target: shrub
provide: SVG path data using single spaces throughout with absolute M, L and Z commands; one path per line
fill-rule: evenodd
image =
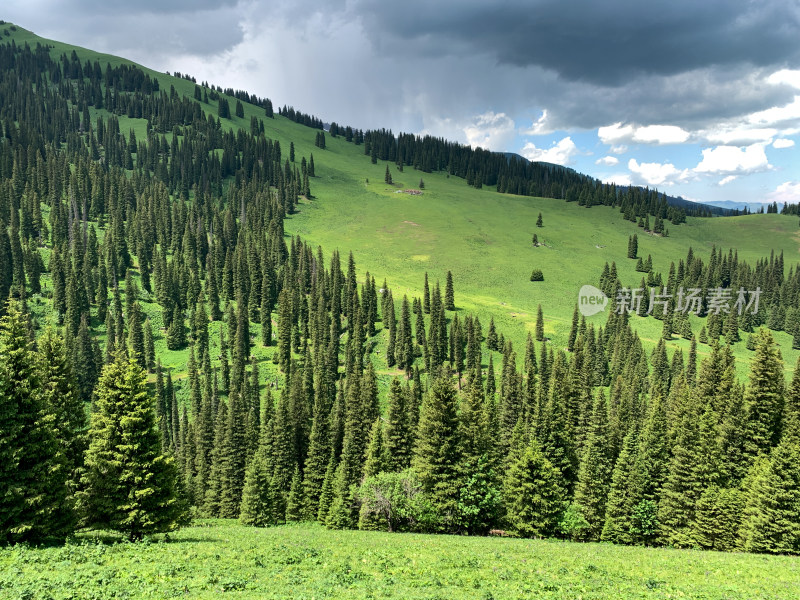
M 568 539 L 579 541 L 585 539 L 586 534 L 591 527 L 583 514 L 583 510 L 581 506 L 575 503 L 570 503 L 562 516 L 558 526 L 562 534 Z
M 361 505 L 359 523 L 360 529 L 384 529 L 388 531 L 430 531 L 435 521 L 435 513 L 415 473 L 408 469 L 399 473 L 381 473 L 365 479 L 359 488 L 357 495 Z

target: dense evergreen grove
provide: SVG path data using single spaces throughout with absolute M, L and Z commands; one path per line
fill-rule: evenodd
M 619 303 L 633 294 L 629 290 L 637 290 L 641 301 L 633 312 L 641 316 L 651 315 L 663 321 L 663 338 L 670 339 L 673 334 L 692 340 L 693 334 L 688 316 L 691 312 L 705 319 L 699 341 L 719 340 L 722 335 L 730 344 L 740 340 L 740 330 L 748 334 L 748 349 L 755 350 L 755 329 L 763 325 L 774 331 L 785 331 L 800 341 L 800 269 L 793 265 L 786 274 L 783 254 L 764 257 L 752 265 L 738 258 L 738 253 L 731 249 L 726 253 L 714 247 L 708 260 L 704 262 L 690 247 L 685 258 L 671 263 L 666 277 L 652 269 L 652 256 L 645 259 L 636 256 L 636 235 L 629 241 L 628 258 L 637 258 L 636 270 L 643 273 L 640 283 L 630 282 L 624 288 L 618 277 L 616 264 L 605 265 L 600 277 L 600 287 L 612 301 Z
M 250 101 L 203 85 L 192 100 L 166 91 L 136 67 L 106 67 L 11 44 L 0 46 L 0 221 L 0 295 L 7 300 L 0 328 L 0 543 L 61 539 L 80 526 L 117 529 L 133 540 L 186 523 L 190 515 L 237 518 L 247 525 L 266 526 L 292 520 L 318 520 L 329 527 L 483 534 L 498 528 L 517 535 L 766 552 L 800 552 L 800 369 L 786 386 L 781 356 L 767 328 L 754 333 L 754 356 L 748 385 L 737 382 L 731 349 L 711 338 L 708 357 L 698 364 L 696 342 L 687 358 L 660 342 L 649 357 L 625 316 L 612 313 L 599 329 L 576 316 L 568 350 L 555 349 L 544 340 L 541 312 L 524 349 L 515 349 L 491 321 L 485 333 L 477 317 L 459 311 L 455 284 L 449 272 L 443 286 L 425 279 L 422 298 L 396 297 L 387 283 L 357 274 L 355 261 L 284 236 L 283 219 L 309 190 L 313 159 L 296 168 L 254 118 L 248 131 L 228 132 L 220 123 L 220 104 Z M 495 158 L 483 153 L 480 170 L 466 150 L 435 143 L 412 139 L 392 145 L 387 134 L 363 135 L 375 159 L 403 148 L 400 160 L 419 167 L 465 169 L 486 178 Z M 713 253 L 713 267 L 687 259 L 683 276 L 713 278 L 719 268 L 749 283 L 749 267 Z M 154 338 L 163 336 L 169 347 L 188 351 L 187 376 L 175 380 L 154 351 Z M 282 378 L 266 383 L 253 349 L 268 346 Z M 119 131 L 118 114 L 149 120 L 147 140 Z M 537 173 L 511 161 L 497 167 L 509 181 L 536 181 Z M 379 400 L 377 364 L 394 370 L 384 404 Z M 637 218 L 642 205 L 670 212 L 661 199 L 648 196 L 647 202 L 621 201 Z M 751 272 L 768 271 L 784 287 L 782 258 Z M 38 321 L 42 306 L 52 306 L 47 328 Z M 210 338 L 212 325 L 221 325 L 219 351 Z M 606 287 L 620 286 L 609 267 Z M 156 303 L 161 310 L 146 315 L 143 304 Z M 88 108 L 105 111 L 92 121 Z M 549 172 L 560 187 L 562 171 Z M 384 338 L 386 353 L 373 352 Z

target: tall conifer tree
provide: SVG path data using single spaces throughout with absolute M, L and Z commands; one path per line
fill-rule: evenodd
M 28 318 L 18 301 L 10 301 L 6 307 L 6 314 L 0 321 L 0 433 L 0 544 L 23 542 L 37 543 L 52 538 L 62 538 L 70 532 L 74 523 L 67 499 L 66 483 L 70 474 L 66 448 L 60 449 L 54 433 L 54 414 L 48 409 L 42 396 L 41 379 L 29 332 Z
M 97 388 L 97 398 L 89 432 L 90 444 L 86 456 L 85 491 L 82 503 L 87 524 L 94 527 L 112 529 L 126 533 L 131 540 L 137 540 L 150 533 L 172 531 L 187 520 L 186 506 L 177 494 L 177 470 L 173 458 L 162 453 L 159 433 L 156 427 L 153 403 L 146 386 L 146 372 L 134 361 L 118 356 L 116 360 L 105 367 Z

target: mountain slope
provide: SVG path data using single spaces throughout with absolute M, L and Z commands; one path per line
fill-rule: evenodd
M 122 425 L 131 409 L 114 390 L 109 364 L 124 365 L 146 418 L 145 433 L 176 461 L 183 486 L 165 480 L 164 488 L 178 488 L 199 513 L 210 518 L 239 518 L 250 525 L 317 519 L 331 528 L 485 534 L 497 527 L 513 534 L 729 550 L 796 552 L 797 440 L 793 426 L 799 377 L 787 393 L 783 384 L 784 362 L 767 327 L 784 346 L 800 345 L 800 278 L 795 217 L 774 214 L 724 219 L 688 219 L 656 195 L 599 185 L 542 167 L 520 168 L 502 158 L 441 141 L 397 138 L 381 131 L 356 136 L 357 144 L 272 115 L 269 103 L 61 46 L 0 45 L 0 297 L 11 297 L 0 346 L 21 348 L 54 323 L 64 332 L 66 361 L 61 378 L 76 414 L 96 395 L 118 405 Z M 737 320 L 709 303 L 707 319 L 617 316 L 611 309 L 618 294 L 639 281 L 653 294 L 685 286 L 711 297 L 744 286 L 763 291 L 765 311 Z M 23 414 L 13 403 L 33 405 L 50 390 L 44 367 L 53 362 L 41 349 L 20 352 L 32 374 L 19 384 L 5 372 L 4 415 Z M 576 290 L 597 283 L 613 301 L 606 313 L 589 317 L 588 326 L 576 314 Z M 136 509 L 121 480 L 115 507 L 84 506 L 86 523 L 114 526 L 118 512 Z M 135 451 L 135 444 L 117 443 L 104 420 L 93 417 L 90 439 L 106 439 L 115 449 Z M 673 350 L 697 334 L 707 361 Z M 0 535 L 14 541 L 36 541 L 15 520 Z M 746 503 L 745 518 L 715 519 L 716 496 L 733 515 Z M 34 474 L 34 460 L 9 466 L 14 476 Z M 771 504 L 773 488 L 793 485 L 781 506 Z M 740 373 L 752 363 L 752 381 L 736 384 L 734 352 Z M 127 531 L 132 540 L 175 523 Z M 57 433 L 60 442 L 80 441 L 78 428 Z M 387 494 L 409 510 L 385 511 Z M 11 454 L 27 447 L 22 434 L 9 443 Z M 103 500 L 97 481 L 86 481 L 93 498 Z M 38 411 L 29 411 L 19 419 L 36 426 Z M 19 31 L 0 23 L 4 39 Z M 532 197 L 547 191 L 566 200 Z M 530 195 L 497 193 L 496 186 Z M 57 435 L 42 419 L 42 434 Z
M 686 225 L 668 226 L 669 237 L 651 236 L 624 219 L 617 209 L 598 205 L 588 209 L 565 201 L 500 194 L 488 188 L 478 190 L 443 172 L 423 173 L 407 166 L 402 173 L 390 163 L 393 185 L 383 184 L 386 162 L 371 164 L 362 147 L 328 136 L 325 151 L 315 146 L 316 131 L 276 114 L 274 119 L 263 119 L 263 108 L 244 103 L 244 118 L 221 119 L 224 128 L 248 130 L 253 116 L 262 120 L 267 136 L 280 142 L 285 150 L 292 141 L 297 156 L 315 157 L 316 175 L 312 183 L 313 200 L 301 202 L 297 213 L 286 218 L 286 233 L 299 235 L 326 250 L 354 251 L 360 275 L 367 270 L 380 282 L 385 278 L 401 294 L 421 296 L 425 271 L 431 280 L 443 283 L 448 269 L 454 274 L 457 307 L 477 312 L 486 327 L 491 317 L 518 348 L 534 328 L 537 305 L 543 306 L 546 334 L 558 346 L 565 345 L 579 288 L 586 284 L 597 285 L 604 263 L 616 261 L 623 284 L 636 285 L 642 276 L 634 271 L 635 262 L 626 258 L 627 237 L 639 233 L 639 256 L 652 255 L 655 269 L 666 273 L 671 262 L 684 258 L 689 247 L 705 258 L 712 248 L 735 248 L 741 258 L 754 262 L 773 251 L 784 253 L 788 266 L 800 259 L 795 219 L 778 215 L 752 215 L 744 217 L 705 219 L 688 217 Z M 54 57 L 75 52 L 81 61 L 92 60 L 113 65 L 132 63 L 123 59 L 43 39 L 19 27 L 4 38 L 19 44 L 47 43 Z M 179 95 L 193 99 L 194 82 L 142 68 L 166 89 L 174 88 Z M 647 345 L 656 343 L 662 323 L 649 319 L 634 319 Z M 147 137 L 147 120 L 120 116 L 120 131 L 133 130 L 139 140 Z M 788 366 L 794 364 L 796 356 L 789 336 L 777 333 Z M 528 278 L 533 268 L 543 269 L 546 281 L 532 284 Z M 419 196 L 395 192 L 418 188 L 421 178 L 426 186 Z M 745 360 L 749 355 L 742 341 L 735 345 L 736 355 Z M 534 249 L 530 238 L 536 233 L 544 245 Z M 543 212 L 544 228 L 535 228 L 537 213 Z M 605 321 L 604 313 L 590 318 L 599 325 Z M 670 345 L 687 349 L 686 341 L 676 340 Z M 93 120 L 106 112 L 89 109 Z M 215 106 L 204 106 L 205 111 L 215 114 Z M 740 372 L 747 362 L 739 361 Z

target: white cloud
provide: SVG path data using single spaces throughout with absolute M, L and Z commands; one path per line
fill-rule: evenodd
M 541 114 L 537 120 L 532 122 L 531 128 L 521 130 L 520 133 L 523 135 L 533 136 L 538 135 L 547 135 L 553 133 L 553 128 L 548 123 L 548 111 L 544 108 Z
M 670 186 L 678 182 L 682 182 L 688 180 L 690 174 L 688 170 L 683 170 L 677 169 L 672 163 L 640 163 L 635 159 L 631 158 L 628 162 L 628 167 L 630 171 L 636 175 L 638 180 L 642 180 L 649 185 L 660 186 Z
M 737 175 L 730 175 L 725 177 L 721 180 L 718 183 L 719 186 L 724 186 L 732 182 L 737 179 Z
M 769 170 L 771 167 L 769 163 L 762 143 L 756 143 L 745 147 L 727 146 L 719 146 L 702 150 L 703 159 L 694 169 L 695 173 L 725 174 L 744 174 Z
M 684 143 L 689 139 L 690 133 L 682 128 L 674 125 L 653 125 L 641 126 L 629 124 L 624 125 L 620 122 L 611 125 L 598 128 L 598 136 L 601 142 L 608 145 L 617 145 L 621 142 L 663 145 Z
M 622 173 L 612 175 L 605 179 L 605 183 L 614 184 L 621 186 L 628 186 L 632 185 L 632 181 L 630 175 Z
M 678 144 L 683 143 L 689 139 L 690 134 L 680 127 L 672 125 L 652 125 L 641 127 L 636 130 L 634 134 L 634 140 L 643 143 L 663 145 L 668 144 Z
M 775 140 L 772 145 L 775 149 L 784 149 L 793 147 L 795 144 L 794 140 L 782 138 Z
M 720 119 L 712 119 L 688 128 L 674 124 L 656 124 L 642 125 L 635 122 L 618 122 L 598 128 L 597 133 L 601 143 L 611 146 L 620 146 L 624 144 L 673 145 L 688 143 L 705 142 L 710 145 L 735 146 L 748 146 L 759 142 L 772 143 L 775 138 L 793 135 L 800 130 L 800 94 L 795 94 L 788 103 L 784 98 L 783 103 L 776 102 L 762 105 L 760 110 L 742 112 L 738 115 Z M 800 89 L 800 70 L 782 69 L 765 78 L 763 76 L 753 80 L 753 84 L 768 88 L 770 84 L 776 85 L 781 84 Z M 611 153 L 618 153 L 612 148 Z
M 569 136 L 554 144 L 549 148 L 538 148 L 531 142 L 527 142 L 520 152 L 525 157 L 533 161 L 537 161 L 548 162 L 563 165 L 567 165 L 571 163 L 574 156 L 579 153 L 578 149 Z
M 796 122 L 800 120 L 800 95 L 796 95 L 791 103 L 781 106 L 776 106 L 749 114 L 745 117 L 745 121 L 751 124 L 765 126 L 774 126 L 791 122 Z
M 620 141 L 632 139 L 634 128 L 630 125 L 624 125 L 621 123 L 616 123 L 611 125 L 598 128 L 598 137 L 603 144 L 611 145 Z
M 613 156 L 608 155 L 604 157 L 600 158 L 595 161 L 595 164 L 599 165 L 612 166 L 619 164 L 619 159 Z
M 761 128 L 745 126 L 739 123 L 720 126 L 716 128 L 699 132 L 699 136 L 704 138 L 708 143 L 719 145 L 742 146 L 762 142 L 770 143 L 775 136 L 779 133 L 777 129 L 773 128 Z
M 611 153 L 616 154 L 623 154 L 627 152 L 628 151 L 628 147 L 627 146 L 623 144 L 624 145 L 615 145 L 611 146 L 610 151 Z
M 770 202 L 787 203 L 796 203 L 800 202 L 800 181 L 787 181 L 777 186 L 777 188 L 766 196 L 766 200 Z
M 473 118 L 473 122 L 463 128 L 469 145 L 495 151 L 504 151 L 508 149 L 516 134 L 514 120 L 504 113 L 496 113 L 489 111 Z
M 800 70 L 783 69 L 771 74 L 767 79 L 768 83 L 777 85 L 782 84 L 787 84 L 793 87 L 800 89 Z

